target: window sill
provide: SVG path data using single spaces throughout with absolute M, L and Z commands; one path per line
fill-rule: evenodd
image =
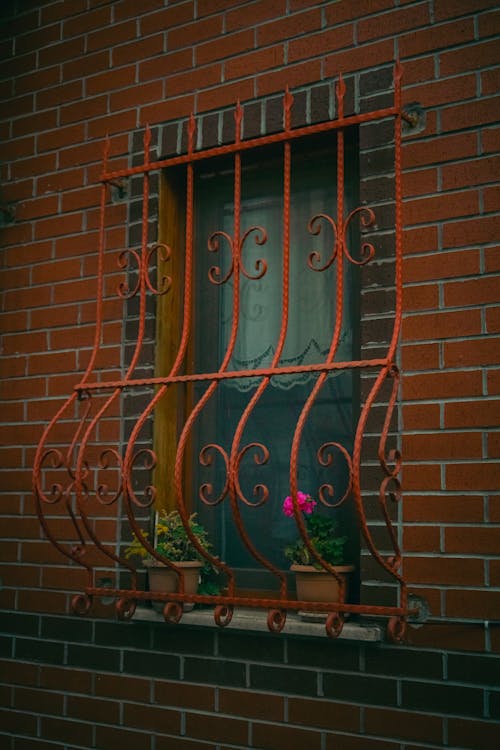
M 324 616 L 307 613 L 306 619 L 295 613 L 288 613 L 286 623 L 282 633 L 286 635 L 292 635 L 325 638 L 325 620 Z M 380 642 L 385 640 L 385 630 L 382 626 L 375 623 L 362 624 L 355 622 L 346 621 L 340 634 L 336 640 L 344 640 L 368 642 Z M 269 632 L 266 620 L 266 613 L 248 608 L 240 608 L 234 611 L 233 617 L 227 629 L 257 632 Z M 185 612 L 182 617 L 182 624 L 199 627 L 216 628 L 212 609 L 196 609 L 189 612 Z M 157 622 L 164 622 L 162 614 L 145 607 L 138 607 L 133 617 L 134 620 Z

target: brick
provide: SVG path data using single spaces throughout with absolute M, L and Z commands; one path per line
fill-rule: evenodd
M 497 306 L 495 307 L 486 308 L 486 329 L 489 334 L 496 333 L 500 333 L 500 308 Z
M 65 20 L 63 27 L 65 37 L 81 34 L 103 26 L 107 26 L 111 20 L 111 9 L 106 7 L 101 7 L 88 11 L 83 15 Z M 108 29 L 109 36 L 113 37 L 113 31 Z M 87 46 L 89 43 L 89 34 L 87 37 Z M 88 45 L 87 49 L 91 49 Z
M 226 58 L 231 58 L 235 62 L 238 56 L 251 50 L 254 46 L 254 31 L 250 29 L 243 29 L 234 33 L 228 33 L 214 40 L 197 45 L 196 50 L 196 61 L 198 65 L 206 64 L 218 60 Z M 190 65 L 193 57 L 189 51 Z M 188 54 L 187 50 L 184 54 Z
M 299 724 L 308 727 L 313 727 L 323 729 L 331 729 L 349 732 L 355 732 L 359 730 L 360 724 L 360 708 L 357 706 L 329 701 L 289 697 L 288 702 L 288 721 L 292 724 Z
M 117 748 L 121 748 L 129 750 L 150 750 L 150 733 L 136 732 L 114 727 L 109 727 L 98 724 L 95 730 L 96 738 L 96 746 L 103 750 L 114 750 Z
M 421 495 L 410 495 L 405 492 L 403 508 L 403 521 L 410 523 L 414 522 L 457 523 L 471 523 L 483 521 L 483 498 L 478 495 L 433 495 L 429 496 Z
M 69 101 L 79 99 L 82 97 L 83 88 L 82 81 L 71 81 L 71 82 L 49 88 L 36 94 L 36 101 L 37 109 L 56 107 L 61 105 Z
M 136 37 L 137 33 L 136 24 L 135 20 L 129 20 L 121 23 L 116 23 L 111 27 L 100 28 L 92 33 L 87 34 L 87 48 L 88 52 L 95 52 L 103 49 L 116 48 L 123 43 L 128 42 Z
M 235 717 L 244 717 L 252 719 L 257 719 L 276 722 L 282 721 L 284 716 L 284 698 L 281 696 L 276 696 L 268 694 L 262 695 L 252 692 L 247 692 L 224 689 L 220 689 L 219 694 L 219 712 Z
M 434 434 L 428 433 L 403 436 L 403 454 L 407 460 L 415 460 L 420 459 L 429 460 L 469 458 L 480 458 L 482 454 L 482 438 L 480 432 L 472 433 L 468 431 L 461 433 L 450 433 L 442 431 Z
M 404 169 L 420 166 L 426 166 L 430 164 L 473 157 L 477 155 L 477 143 L 475 134 L 471 133 L 460 133 L 434 137 L 431 141 L 425 140 L 414 141 L 405 143 L 403 147 L 402 156 L 403 165 Z
M 407 552 L 441 552 L 440 539 L 440 532 L 439 528 L 426 526 L 410 527 L 403 528 L 403 549 Z
M 135 65 L 131 65 L 115 69 L 111 71 L 107 71 L 91 76 L 86 79 L 86 91 L 89 96 L 105 93 L 131 85 L 135 83 Z
M 136 115 L 136 111 L 122 111 L 122 112 L 93 120 L 88 123 L 89 138 L 95 138 L 102 137 L 116 133 L 126 133 L 135 127 L 137 123 Z
M 444 421 L 445 427 L 480 427 L 497 426 L 500 422 L 500 400 L 487 400 L 483 398 L 479 401 L 461 401 L 457 403 L 449 403 L 445 405 Z
M 258 50 L 245 55 L 241 55 L 234 59 L 226 62 L 224 68 L 225 80 L 242 77 L 248 75 L 248 71 L 259 72 L 273 68 L 282 66 L 284 62 L 284 51 L 282 45 L 278 45 L 262 50 Z
M 172 710 L 163 707 L 148 706 L 131 703 L 125 703 L 123 706 L 123 712 L 124 722 L 127 727 L 135 728 L 164 733 L 180 734 L 180 720 L 181 716 L 180 711 Z
M 497 116 L 499 103 L 497 98 L 491 97 L 486 99 L 476 100 L 466 103 L 448 107 L 443 110 L 441 116 L 442 128 L 444 132 L 458 130 L 473 127 L 482 126 L 497 121 Z
M 486 338 L 465 340 L 466 341 L 446 342 L 444 345 L 444 362 L 447 367 L 474 366 L 480 365 L 485 366 L 492 365 L 499 362 L 500 356 L 499 337 L 490 336 Z
M 410 29 L 415 29 L 421 26 L 428 25 L 429 21 L 429 12 L 427 3 L 423 2 L 414 6 L 391 10 L 390 12 L 374 16 L 361 20 L 358 24 L 358 43 L 368 41 L 378 37 L 383 37 L 387 36 L 387 31 L 389 27 L 392 34 L 397 34 Z
M 480 253 L 476 250 L 463 250 L 459 251 L 441 252 L 432 256 L 406 257 L 403 264 L 403 282 L 419 282 L 472 275 L 480 273 Z
M 141 18 L 141 35 L 146 36 L 152 34 L 160 29 L 165 29 L 170 32 L 175 27 L 189 22 L 193 20 L 193 8 L 190 3 L 184 3 L 181 5 L 175 5 L 166 9 L 153 13 L 147 14 Z
M 498 462 L 490 462 L 484 461 L 480 463 L 452 464 L 445 466 L 446 478 L 446 489 L 457 491 L 460 490 L 470 491 L 487 490 L 497 490 L 500 482 L 500 467 Z
M 454 307 L 470 305 L 478 305 L 490 303 L 494 303 L 498 301 L 498 289 L 500 280 L 498 276 L 483 276 L 482 278 L 445 284 L 444 289 L 444 299 L 446 307 Z
M 163 81 L 153 81 L 148 83 L 143 83 L 137 86 L 129 86 L 123 90 L 110 95 L 110 108 L 114 111 L 129 108 L 131 100 L 136 105 L 140 105 L 163 99 Z
M 26 735 L 36 735 L 37 731 L 36 727 L 37 721 L 37 716 L 28 714 L 24 711 L 14 711 L 11 709 L 0 709 L 0 725 L 3 731 L 13 734 L 17 734 L 22 733 Z
M 140 9 L 138 9 L 135 0 L 121 0 L 114 10 L 115 18 L 118 21 L 131 17 L 136 17 L 138 13 L 149 13 L 163 7 L 163 0 L 144 0 L 141 3 Z
M 495 242 L 496 238 L 497 217 L 476 217 L 472 219 L 465 219 L 459 222 L 449 222 L 443 226 L 443 246 L 446 248 Z
M 496 554 L 500 544 L 500 528 L 489 527 L 485 528 L 465 526 L 453 527 L 445 529 L 445 551 L 449 553 L 459 553 L 489 555 Z
M 412 315 L 404 317 L 402 333 L 404 341 L 453 338 L 471 335 L 478 335 L 481 331 L 481 316 L 479 310 L 470 310 L 466 311 L 446 312 Z
M 321 64 L 319 60 L 312 61 L 288 66 L 285 70 L 268 73 L 259 76 L 257 80 L 257 91 L 259 96 L 273 93 L 277 91 L 281 92 L 284 91 L 287 85 L 291 88 L 297 87 L 320 79 L 320 70 Z
M 108 103 L 107 96 L 99 96 L 97 97 L 87 98 L 82 101 L 74 103 L 62 108 L 60 116 L 61 120 L 61 124 L 66 125 L 77 121 L 91 119 L 100 116 L 107 112 L 108 108 Z
M 385 64 L 392 63 L 393 59 L 393 42 L 389 39 L 370 44 L 363 45 L 362 52 L 357 48 L 350 50 L 341 50 L 325 58 L 324 64 L 325 76 L 329 77 L 338 76 L 339 72 L 344 74 L 350 72 L 374 66 Z
M 199 68 L 172 76 L 166 83 L 166 96 L 175 96 L 189 93 L 198 87 L 201 79 L 203 82 L 203 88 L 213 86 L 221 82 L 222 78 L 221 65 L 213 65 L 203 68 Z
M 206 111 L 216 109 L 225 106 L 233 105 L 235 101 L 239 98 L 243 101 L 253 98 L 254 92 L 254 82 L 248 78 L 240 81 L 218 86 L 214 88 L 202 91 L 198 93 L 197 98 L 200 111 Z M 184 97 L 184 100 L 190 100 L 190 97 Z
M 483 695 L 482 690 L 466 687 L 462 687 L 446 684 L 433 684 L 402 681 L 402 707 L 407 708 L 428 711 L 434 711 L 437 705 L 442 712 L 458 713 L 471 716 L 482 714 Z
M 227 11 L 225 15 L 226 31 L 233 31 L 248 26 L 248 19 L 251 18 L 253 25 L 262 23 L 273 18 L 278 18 L 286 14 L 286 4 L 284 0 L 256 0 L 245 8 L 244 14 L 238 9 Z
M 467 46 L 467 55 L 462 48 L 446 51 L 442 51 L 439 56 L 440 62 L 440 70 L 442 76 L 454 75 L 469 70 L 475 71 L 483 67 L 496 64 L 497 60 L 497 50 L 496 41 L 494 41 Z
M 308 748 L 308 750 L 320 750 L 321 746 L 321 735 L 319 732 L 309 731 L 295 727 L 276 724 L 262 724 L 255 722 L 252 726 L 253 744 L 263 750 L 303 750 L 303 748 Z
M 41 11 L 42 24 L 44 24 L 63 19 L 67 17 L 81 13 L 87 9 L 87 3 L 83 0 L 71 0 L 71 2 L 61 2 L 49 5 L 42 8 Z
M 58 118 L 56 109 L 52 109 L 37 114 L 35 119 L 31 113 L 27 116 L 16 119 L 13 125 L 13 133 L 16 138 L 25 135 L 56 127 Z
M 483 38 L 500 33 L 500 14 L 496 7 L 492 12 L 479 15 L 479 32 L 481 37 Z
M 409 286 L 405 288 L 404 295 L 404 304 L 405 310 L 409 312 L 428 309 L 437 309 L 439 306 L 439 286 L 436 284 L 431 284 L 418 286 Z
M 167 39 L 167 46 L 168 50 L 176 50 L 185 47 L 191 47 L 198 43 L 214 37 L 219 37 L 222 33 L 222 15 L 217 15 L 209 18 L 201 19 L 193 23 L 180 26 L 168 32 Z M 229 24 L 226 28 L 227 32 L 231 30 Z
M 437 192 L 437 168 L 430 168 L 411 171 L 407 170 L 403 175 L 403 193 L 404 197 L 435 193 Z
M 162 680 L 154 682 L 154 703 L 164 706 L 175 706 L 181 708 L 186 708 L 197 709 L 203 711 L 213 711 L 215 699 L 214 690 L 212 687 L 189 684 L 177 683 Z M 220 710 L 224 713 L 233 713 L 226 710 L 223 697 L 227 692 L 230 696 L 233 692 L 220 689 Z M 240 701 L 238 708 L 241 710 L 242 705 Z M 236 710 L 233 715 L 238 713 Z
M 186 725 L 186 734 L 190 737 L 218 742 L 224 741 L 245 746 L 248 741 L 248 722 L 226 716 L 220 716 L 187 712 L 185 717 Z
M 403 421 L 405 432 L 409 432 L 413 430 L 440 428 L 440 408 L 439 404 L 420 404 L 403 405 Z
M 84 36 L 70 40 L 61 42 L 39 50 L 39 63 L 41 67 L 48 66 L 74 60 L 74 58 L 84 54 Z
M 427 28 L 402 35 L 399 40 L 399 53 L 402 59 L 415 55 L 420 55 L 425 52 L 449 47 L 455 45 L 463 44 L 474 39 L 474 25 L 472 17 L 455 21 L 449 23 L 437 24 L 431 28 Z
M 61 37 L 61 26 L 58 22 L 50 25 L 46 25 L 43 29 L 37 29 L 28 33 L 17 36 L 16 41 L 16 55 L 22 55 L 29 52 L 38 50 L 52 45 L 56 42 L 60 41 Z
M 85 55 L 85 69 L 86 75 L 91 75 L 94 73 L 102 72 L 110 67 L 110 57 L 108 49 L 101 51 Z M 63 65 L 63 70 L 62 77 L 64 81 L 71 80 L 75 78 L 80 78 L 82 73 L 82 59 L 77 59 L 73 60 L 71 59 Z
M 50 374 L 54 372 L 63 372 L 69 369 L 76 369 L 76 361 L 74 352 L 66 352 L 64 359 L 58 354 L 46 354 L 32 355 L 29 360 L 28 367 L 28 375 Z
M 442 739 L 442 720 L 439 716 L 425 715 L 413 712 L 390 710 L 382 708 L 373 709 L 368 707 L 365 711 L 365 731 L 369 734 L 401 739 L 440 743 Z
M 470 591 L 463 589 L 451 589 L 446 592 L 446 615 L 449 617 L 474 618 L 490 620 L 494 620 L 498 619 L 500 611 L 500 592 L 496 591 Z
M 288 46 L 288 61 L 293 62 L 323 54 L 351 46 L 353 30 L 351 26 L 349 25 L 343 27 L 331 29 L 291 41 Z
M 500 211 L 500 186 L 495 186 L 490 188 L 486 188 L 482 191 L 483 197 L 483 204 L 485 212 L 495 212 Z
M 275 42 L 288 39 L 317 30 L 321 28 L 321 13 L 319 8 L 299 13 L 297 13 L 281 19 L 261 25 L 258 29 L 258 40 L 259 46 L 263 46 L 275 43 Z M 314 41 L 312 43 L 312 56 L 314 56 Z M 339 46 L 347 46 L 347 41 L 346 44 Z
M 464 748 L 471 748 L 471 750 L 490 750 L 494 747 L 498 740 L 498 723 L 493 721 L 478 721 L 463 719 L 454 717 L 447 720 L 448 724 L 449 742 Z
M 484 248 L 485 270 L 487 273 L 490 272 L 500 271 L 500 256 L 499 247 Z
M 484 583 L 483 562 L 478 559 L 463 559 L 458 567 L 455 559 L 443 557 L 407 557 L 405 561 L 405 577 L 409 581 L 421 584 L 426 583 L 445 585 L 479 586 Z
M 464 15 L 469 15 L 491 6 L 490 0 L 442 0 L 439 5 L 439 8 L 436 8 L 435 19 L 439 21 Z

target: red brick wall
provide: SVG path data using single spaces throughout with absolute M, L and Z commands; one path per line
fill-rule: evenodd
M 88 362 L 93 339 L 100 162 L 105 132 L 110 134 L 112 164 L 127 166 L 132 133 L 149 121 L 153 125 L 250 99 L 344 74 L 383 69 L 399 54 L 404 67 L 404 101 L 420 103 L 425 111 L 425 129 L 405 135 L 403 151 L 405 232 L 402 418 L 404 571 L 413 591 L 429 599 L 433 622 L 411 633 L 412 643 L 443 650 L 443 659 L 451 659 L 448 650 L 499 651 L 500 637 L 492 622 L 500 615 L 498 416 L 498 246 L 498 98 L 498 11 L 491 0 L 362 1 L 266 0 L 245 3 L 228 0 L 190 0 L 166 5 L 162 0 L 3 2 L 0 50 L 3 107 L 0 122 L 1 202 L 15 210 L 15 221 L 2 228 L 2 418 L 5 423 L 0 450 L 2 537 L 1 603 L 13 631 L 62 643 L 64 635 L 50 635 L 51 620 L 30 613 L 67 611 L 67 592 L 81 586 L 81 575 L 66 566 L 41 536 L 31 494 L 31 469 L 37 440 Z M 391 705 L 395 740 L 389 742 L 383 712 L 366 709 L 365 724 L 359 724 L 360 707 L 376 699 L 353 687 L 348 700 L 355 704 L 353 724 L 337 723 L 341 739 L 326 730 L 326 748 L 405 748 L 441 746 L 448 730 L 452 747 L 491 747 L 491 718 L 498 717 L 499 701 L 483 691 L 481 708 L 452 721 L 454 694 L 460 706 L 467 704 L 464 674 L 448 675 L 429 664 Z M 10 641 L 1 654 L 17 658 L 16 680 L 28 688 L 3 687 L 7 703 L 20 697 L 6 730 L 12 748 L 57 746 L 73 741 L 69 722 L 59 731 L 52 718 L 33 728 L 48 744 L 17 738 L 28 732 L 24 706 L 44 688 L 46 714 L 60 714 L 57 695 L 45 689 L 58 670 L 47 663 L 80 666 L 49 650 L 40 657 Z M 122 306 L 108 299 L 101 369 L 112 376 L 119 361 Z M 302 748 L 298 726 L 303 723 L 297 706 L 268 716 L 284 735 L 267 743 L 255 729 L 255 747 L 293 747 L 284 739 L 289 721 Z M 414 695 L 422 679 L 453 680 L 441 710 Z M 120 248 L 126 243 L 126 203 L 114 205 L 106 230 L 108 247 Z M 428 711 L 428 736 L 396 734 L 402 723 L 410 727 L 418 710 Z M 77 708 L 63 715 L 98 721 L 93 703 Z M 100 729 L 97 747 L 113 747 L 112 728 Z M 216 746 L 207 728 L 206 740 L 183 744 L 191 750 Z M 97 680 L 95 673 L 81 671 L 82 682 L 70 691 L 87 693 L 84 680 Z M 246 747 L 236 726 L 226 747 Z M 132 728 L 142 721 L 127 708 L 124 723 Z M 212 703 L 193 706 L 194 692 L 184 706 L 210 712 Z M 193 719 L 188 719 L 188 736 L 200 738 Z M 389 670 L 372 662 L 379 679 Z M 269 688 L 285 695 L 285 683 Z M 146 734 L 133 747 L 147 747 Z M 313 748 L 320 731 L 308 735 Z

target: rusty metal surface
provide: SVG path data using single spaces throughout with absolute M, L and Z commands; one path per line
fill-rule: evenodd
M 389 504 L 400 497 L 401 456 L 397 450 L 387 450 L 386 446 L 400 378 L 395 359 L 402 317 L 402 270 L 401 120 L 406 118 L 401 106 L 401 68 L 395 64 L 393 107 L 344 118 L 345 84 L 340 76 L 336 84 L 337 117 L 333 121 L 291 129 L 292 94 L 287 90 L 283 99 L 284 131 L 244 141 L 241 137 L 243 111 L 238 102 L 235 111 L 235 143 L 195 152 L 196 118 L 190 116 L 186 155 L 150 162 L 150 128 L 145 128 L 143 165 L 116 171 L 108 171 L 109 143 L 104 146 L 97 279 L 96 333 L 91 357 L 83 377 L 45 430 L 36 453 L 32 485 L 42 529 L 60 553 L 86 571 L 87 582 L 84 593 L 75 596 L 71 605 L 77 614 L 89 613 L 94 597 L 115 597 L 118 617 L 132 617 L 137 602 L 153 599 L 165 602 L 164 615 L 167 622 L 181 621 L 184 601 L 213 605 L 215 622 L 221 627 L 229 624 L 235 606 L 266 609 L 269 630 L 280 633 L 285 624 L 287 610 L 301 610 L 326 613 L 326 633 L 332 637 L 340 635 L 346 613 L 388 618 L 388 634 L 394 641 L 402 640 L 409 612 L 406 587 L 401 571 L 401 554 Z M 193 328 L 193 298 L 194 168 L 197 161 L 232 154 L 234 173 L 234 228 L 232 236 L 219 230 L 209 238 L 209 250 L 216 251 L 222 235 L 231 252 L 231 265 L 225 276 L 217 266 L 212 267 L 209 281 L 218 286 L 239 278 L 258 279 L 266 274 L 266 261 L 262 259 L 252 274 L 243 264 L 242 249 L 251 232 L 259 245 L 265 241 L 265 228 L 253 227 L 241 234 L 242 153 L 272 143 L 283 144 L 283 243 L 281 328 L 270 367 L 251 370 L 230 369 L 238 331 L 240 304 L 239 282 L 233 285 L 231 332 L 220 366 L 215 372 L 191 372 L 187 360 Z M 318 489 L 318 503 L 331 508 L 352 502 L 367 549 L 387 576 L 399 586 L 399 606 L 357 605 L 346 600 L 344 579 L 321 557 L 311 543 L 298 501 L 298 458 L 305 425 L 329 372 L 373 369 L 376 376 L 363 404 L 356 429 L 352 454 L 339 442 L 324 443 L 317 451 L 317 462 L 328 467 L 333 449 L 341 453 L 349 474 L 346 492 L 338 499 L 332 484 L 324 484 Z M 346 213 L 344 198 L 345 173 L 344 132 L 349 126 L 390 118 L 394 121 L 395 179 L 395 315 L 386 357 L 337 362 L 345 306 L 344 265 L 365 266 L 376 256 L 376 247 L 365 241 L 357 254 L 348 246 L 348 229 L 354 221 L 367 228 L 374 224 L 377 211 L 361 205 Z M 270 451 L 263 443 L 242 444 L 245 426 L 274 376 L 305 372 L 318 374 L 302 409 L 291 443 L 289 484 L 296 526 L 312 558 L 340 583 L 340 603 L 302 602 L 290 596 L 285 572 L 279 569 L 256 548 L 245 527 L 241 508 L 268 503 L 269 488 L 259 483 L 254 500 L 247 499 L 239 483 L 241 458 L 253 450 L 256 464 L 268 461 Z M 279 364 L 289 324 L 290 178 L 293 160 L 291 146 L 295 140 L 326 131 L 337 131 L 337 201 L 335 216 L 323 213 L 309 218 L 309 232 L 314 236 L 327 224 L 334 238 L 329 258 L 310 252 L 308 268 L 320 274 L 333 265 L 336 275 L 335 324 L 326 358 L 320 364 L 285 366 Z M 208 497 L 203 486 L 197 490 L 201 501 L 215 510 L 224 502 L 229 503 L 235 529 L 252 558 L 276 580 L 280 592 L 273 598 L 244 597 L 237 592 L 234 571 L 214 553 L 205 551 L 191 531 L 188 521 L 191 510 L 185 499 L 185 462 L 195 422 L 223 381 L 258 376 L 259 382 L 238 422 L 229 448 L 211 442 L 200 449 L 200 462 L 216 453 L 226 468 L 226 481 L 217 498 Z M 144 531 L 144 510 L 154 506 L 156 489 L 151 481 L 139 490 L 133 476 L 139 464 L 150 474 L 160 459 L 150 446 L 141 445 L 141 432 L 169 390 L 182 384 L 203 382 L 207 388 L 188 414 L 179 435 L 173 476 L 176 504 L 190 540 L 203 558 L 223 574 L 226 584 L 223 595 L 186 595 L 182 570 L 158 553 Z M 150 270 L 156 261 L 167 264 L 175 249 L 159 243 L 148 244 L 150 181 L 153 171 L 181 165 L 186 169 L 184 279 L 181 340 L 169 373 L 161 378 L 136 375 L 144 345 L 148 298 L 168 294 L 177 280 L 164 275 L 155 283 Z M 116 293 L 121 299 L 138 299 L 138 330 L 129 364 L 122 378 L 103 381 L 96 376 L 95 366 L 102 344 L 106 241 L 105 225 L 109 186 L 131 175 L 143 175 L 141 248 L 121 250 L 116 261 L 125 270 L 132 263 L 137 270 L 134 283 L 121 282 Z M 378 495 L 379 508 L 394 552 L 388 556 L 379 552 L 367 521 L 362 492 L 362 447 L 370 411 L 387 381 L 392 389 L 378 445 L 378 460 L 383 476 Z M 137 567 L 123 557 L 114 541 L 101 536 L 99 523 L 103 509 L 110 508 L 110 519 L 118 518 L 118 505 L 125 513 L 131 529 L 150 556 L 174 569 L 179 577 L 179 594 L 153 594 L 140 588 Z M 102 421 L 119 411 L 123 393 L 148 386 L 152 395 L 135 422 L 126 441 L 113 446 L 97 438 Z M 123 568 L 130 575 L 128 588 L 98 586 L 101 570 Z M 55 439 L 56 427 L 72 420 L 77 409 L 81 412 L 65 449 Z M 57 513 L 67 521 L 63 542 L 48 518 L 57 506 Z M 98 477 L 111 471 L 115 488 Z

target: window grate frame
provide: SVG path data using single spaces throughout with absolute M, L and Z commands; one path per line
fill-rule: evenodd
M 196 120 L 192 114 L 189 121 L 186 153 L 151 161 L 151 129 L 145 126 L 143 163 L 119 170 L 108 170 L 109 140 L 105 143 L 101 183 L 96 330 L 93 349 L 86 372 L 44 432 L 35 457 L 33 484 L 37 513 L 46 536 L 62 554 L 87 570 L 85 593 L 73 597 L 72 610 L 80 615 L 89 612 L 95 597 L 115 597 L 117 614 L 123 618 L 132 616 L 138 601 L 156 599 L 164 602 L 166 622 L 180 622 L 183 602 L 214 605 L 214 619 L 220 627 L 229 624 L 235 605 L 268 610 L 268 628 L 274 632 L 282 631 L 289 610 L 327 613 L 326 632 L 331 638 L 340 635 L 346 613 L 388 618 L 388 636 L 395 641 L 402 640 L 409 614 L 407 587 L 401 571 L 402 557 L 397 535 L 387 507 L 387 493 L 400 497 L 401 456 L 397 450 L 385 453 L 391 419 L 396 403 L 400 376 L 396 357 L 402 317 L 402 237 L 401 126 L 406 117 L 401 100 L 401 68 L 398 61 L 394 69 L 393 104 L 382 109 L 344 116 L 345 85 L 340 75 L 336 87 L 337 118 L 310 125 L 291 127 L 293 97 L 287 89 L 283 99 L 284 123 L 283 131 L 243 140 L 241 129 L 243 110 L 238 101 L 235 109 L 236 135 L 233 143 L 197 150 L 195 146 Z M 121 556 L 119 548 L 113 551 L 99 537 L 85 507 L 89 469 L 86 456 L 87 443 L 108 408 L 125 393 L 146 387 L 155 388 L 155 394 L 132 428 L 123 457 L 118 449 L 105 449 L 107 458 L 114 457 L 121 477 L 117 491 L 110 497 L 101 496 L 98 488 L 95 495 L 106 506 L 122 500 L 130 527 L 148 553 L 164 563 L 144 534 L 134 508 L 147 508 L 154 502 L 154 488 L 148 485 L 149 501 L 139 503 L 132 479 L 137 456 L 133 451 L 140 432 L 167 388 L 176 384 L 208 381 L 213 392 L 221 381 L 237 377 L 260 377 L 264 386 L 273 376 L 303 372 L 319 373 L 311 393 L 317 393 L 329 372 L 342 369 L 379 370 L 361 409 L 350 464 L 350 486 L 361 532 L 371 556 L 398 586 L 398 606 L 357 604 L 346 601 L 344 582 L 312 548 L 297 502 L 297 464 L 298 440 L 294 440 L 290 462 L 290 485 L 297 527 L 305 543 L 322 568 L 338 579 L 341 591 L 340 603 L 307 603 L 290 598 L 284 574 L 270 566 L 281 582 L 279 595 L 274 598 L 244 597 L 237 595 L 232 571 L 217 559 L 210 560 L 228 576 L 228 595 L 189 595 L 184 592 L 184 574 L 170 563 L 179 575 L 180 593 L 153 595 L 139 587 L 138 570 Z M 344 217 L 344 131 L 350 127 L 389 119 L 394 122 L 394 230 L 395 308 L 391 334 L 386 356 L 343 362 L 333 362 L 341 330 L 341 308 L 337 307 L 336 326 L 327 361 L 313 365 L 279 367 L 276 355 L 272 367 L 246 371 L 226 369 L 231 357 L 226 357 L 217 373 L 181 373 L 186 358 L 191 322 L 194 192 L 194 166 L 203 160 L 233 155 L 235 168 L 235 222 L 232 273 L 243 272 L 239 223 L 242 154 L 265 145 L 284 144 L 284 245 L 289 242 L 291 144 L 298 139 L 331 131 L 337 132 L 337 220 L 334 227 L 336 242 L 325 268 L 336 262 L 338 283 L 337 306 L 343 298 L 343 260 L 361 265 L 370 260 L 376 250 L 365 242 L 366 257 L 357 261 L 351 256 L 345 239 L 348 223 L 357 217 L 369 225 L 376 219 L 373 209 L 361 205 Z M 171 249 L 159 243 L 150 243 L 150 183 L 155 171 L 183 165 L 186 169 L 186 255 L 183 326 L 179 349 L 169 376 L 135 377 L 145 339 L 148 295 L 160 295 L 164 290 L 155 287 L 149 271 L 153 256 L 160 253 L 167 259 Z M 104 293 L 105 220 L 109 189 L 132 177 L 142 177 L 141 251 L 125 250 L 120 255 L 123 267 L 131 257 L 138 267 L 134 288 L 121 287 L 122 299 L 137 298 L 139 326 L 133 353 L 123 377 L 106 381 L 92 378 L 101 343 Z M 361 447 L 370 411 L 385 381 L 392 383 L 387 411 L 378 443 L 378 461 L 384 475 L 378 499 L 395 554 L 385 557 L 378 550 L 366 519 L 361 482 Z M 130 587 L 98 586 L 98 567 L 85 552 L 91 544 L 110 562 L 129 570 Z M 58 502 L 64 503 L 71 524 L 77 535 L 77 543 L 69 547 L 58 540 L 47 517 L 47 508 Z M 84 411 L 66 451 L 51 446 L 54 427 L 80 401 Z M 225 457 L 228 468 L 228 488 L 239 531 L 244 537 L 245 531 L 238 519 L 237 452 Z M 68 470 L 69 482 L 48 493 L 43 480 L 48 464 Z M 182 493 L 182 461 L 177 461 L 174 473 L 178 508 L 189 535 L 188 512 Z M 158 461 L 151 447 L 139 449 L 149 470 Z M 98 394 L 104 397 L 104 403 L 91 418 L 92 397 Z M 238 316 L 233 316 L 233 340 L 237 332 Z M 74 506 L 68 499 L 74 493 Z

